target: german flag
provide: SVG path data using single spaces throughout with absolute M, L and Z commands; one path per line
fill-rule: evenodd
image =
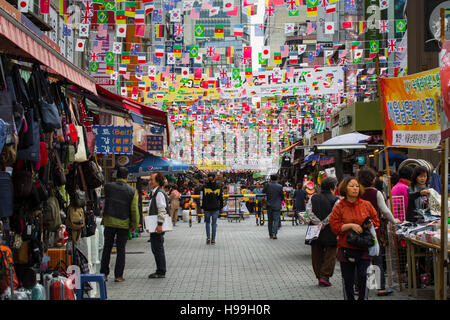
M 221 23 L 220 25 L 215 25 L 215 32 L 214 37 L 224 37 L 224 27 Z
M 156 37 L 160 38 L 164 37 L 164 25 L 162 24 L 156 24 L 155 27 L 155 33 Z

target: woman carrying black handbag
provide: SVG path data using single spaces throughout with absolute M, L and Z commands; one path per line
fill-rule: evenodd
M 370 266 L 371 258 L 368 253 L 368 248 L 360 248 L 348 243 L 347 238 L 352 231 L 358 234 L 363 233 L 363 225 L 368 217 L 375 228 L 379 227 L 380 224 L 377 212 L 373 207 L 371 203 L 360 198 L 361 192 L 360 186 L 358 180 L 353 177 L 348 177 L 343 180 L 339 186 L 338 190 L 340 195 L 345 197 L 333 208 L 329 221 L 333 233 L 337 235 L 337 249 L 338 247 L 337 259 L 340 263 L 342 275 L 345 300 L 354 300 L 354 293 L 353 288 L 355 281 L 355 270 L 357 273 L 357 279 L 359 295 L 358 300 L 366 300 L 368 297 L 368 292 L 366 284 L 367 278 L 367 268 Z

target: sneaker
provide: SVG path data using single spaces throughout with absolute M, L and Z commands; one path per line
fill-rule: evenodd
M 121 277 L 117 278 L 116 277 L 114 281 L 117 282 L 121 282 L 125 281 L 125 278 Z
M 152 274 L 151 274 L 147 277 L 151 279 L 154 278 L 165 278 L 165 274 L 162 274 L 154 273 Z
M 209 238 L 206 239 L 206 243 L 207 245 L 211 244 L 211 239 Z
M 211 244 L 214 245 L 216 244 L 215 240 L 211 240 Z

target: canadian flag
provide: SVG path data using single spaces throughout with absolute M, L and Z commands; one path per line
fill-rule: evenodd
M 182 67 L 181 70 L 182 68 L 181 72 L 182 78 L 187 78 L 189 75 L 189 68 L 187 67 Z
M 268 46 L 264 46 L 262 49 L 261 58 L 264 59 L 269 59 L 270 55 L 270 47 Z
M 29 1 L 27 0 L 19 0 L 18 3 L 18 10 L 21 12 L 27 13 L 29 10 Z
M 76 50 L 74 51 L 83 52 L 85 48 L 85 43 L 86 39 L 77 39 L 76 46 Z
M 117 31 L 116 29 L 117 33 L 117 37 L 121 37 L 125 38 L 126 36 L 127 25 L 125 24 L 123 25 L 117 25 Z
M 325 34 L 334 34 L 335 32 L 335 26 L 334 22 L 325 22 Z

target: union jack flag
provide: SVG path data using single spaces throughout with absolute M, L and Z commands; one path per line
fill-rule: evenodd
M 397 50 L 397 45 L 396 41 L 398 40 L 394 39 L 388 39 L 388 52 L 396 52 Z
M 175 32 L 177 36 L 183 36 L 184 34 L 184 25 L 182 24 L 175 24 Z
M 215 51 L 215 47 L 211 46 L 207 49 L 207 54 L 210 58 L 211 57 L 214 55 Z
M 88 11 L 84 11 L 82 14 L 81 18 L 82 24 L 89 24 L 91 23 L 91 19 L 92 15 L 91 14 L 90 16 Z
M 380 33 L 385 33 L 389 32 L 389 21 L 387 20 L 380 20 L 379 23 Z

